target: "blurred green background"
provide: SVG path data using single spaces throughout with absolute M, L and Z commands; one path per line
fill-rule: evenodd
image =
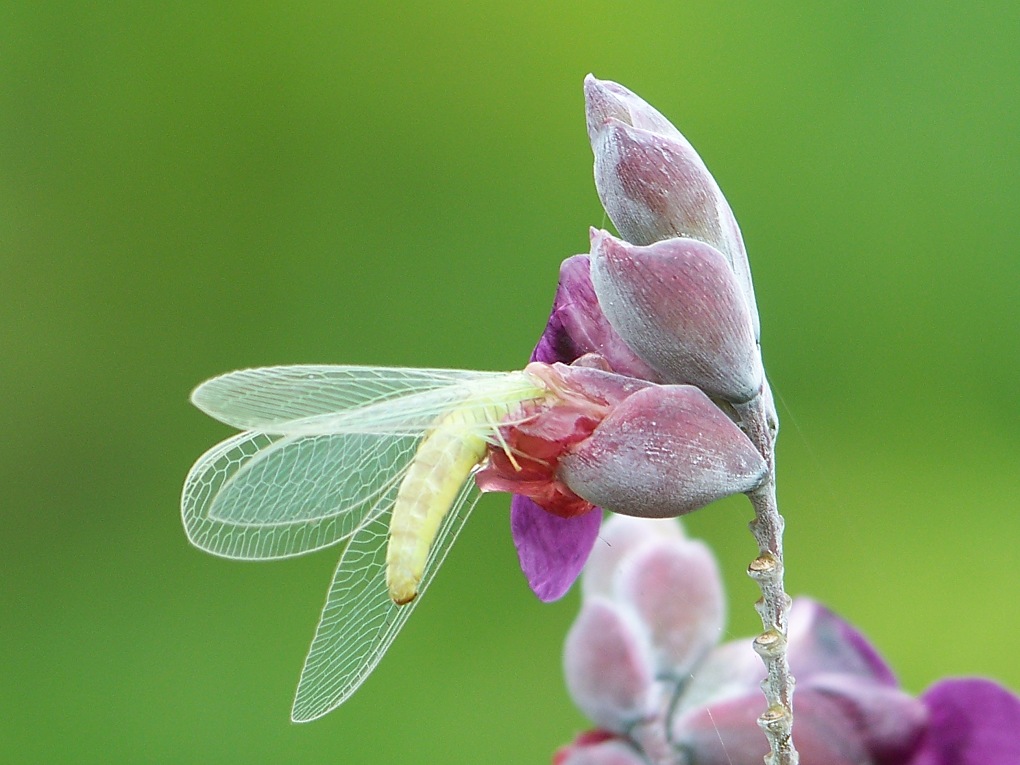
M 245 366 L 317 362 L 507 369 L 521 366 L 544 324 L 560 259 L 587 249 L 587 226 L 605 223 L 592 183 L 580 85 L 587 72 L 626 83 L 673 119 L 699 149 L 738 214 L 755 274 L 768 369 L 781 398 L 780 501 L 788 520 L 788 589 L 814 595 L 848 616 L 873 638 L 914 692 L 946 674 L 987 674 L 1020 689 L 1017 543 L 1020 538 L 1017 208 L 1020 198 L 1017 52 L 1020 16 L 1015 3 L 592 2 L 224 3 L 4 3 L 0 8 L 0 366 L 2 527 L 0 531 L 0 756 L 7 762 L 300 763 L 542 763 L 585 722 L 568 701 L 560 675 L 560 645 L 578 602 L 541 605 L 527 592 L 509 539 L 505 496 L 484 499 L 422 607 L 370 680 L 344 708 L 309 726 L 288 723 L 290 700 L 335 560 L 333 550 L 287 562 L 240 565 L 189 548 L 177 517 L 181 481 L 196 456 L 230 432 L 189 406 L 190 388 L 213 374 Z M 742 571 L 754 552 L 746 502 L 730 500 L 693 516 L 687 526 L 718 550 L 732 599 L 728 638 L 753 632 L 755 590 Z

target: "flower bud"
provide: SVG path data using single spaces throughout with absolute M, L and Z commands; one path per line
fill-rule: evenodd
M 749 690 L 745 695 L 722 700 L 709 706 L 694 709 L 674 720 L 673 741 L 691 755 L 691 760 L 699 765 L 733 765 L 737 763 L 760 763 L 769 751 L 769 746 L 757 723 L 762 707 L 760 690 Z M 852 718 L 848 717 L 838 705 L 823 694 L 799 689 L 796 698 L 795 742 L 803 763 L 825 765 L 858 765 L 872 762 Z
M 590 142 L 594 145 L 599 139 L 601 131 L 610 120 L 615 120 L 652 133 L 682 138 L 680 133 L 665 116 L 627 88 L 617 83 L 606 80 L 599 80 L 589 73 L 584 79 L 584 89 L 586 112 L 586 125 Z
M 590 75 L 585 79 L 586 121 L 595 160 L 594 170 L 596 186 L 605 210 L 624 239 L 642 246 L 673 237 L 694 238 L 712 245 L 723 254 L 733 270 L 751 313 L 755 337 L 759 332 L 756 306 L 746 252 L 732 210 L 700 157 L 691 145 L 666 118 L 635 94 L 617 83 L 597 80 Z
M 583 596 L 601 595 L 611 597 L 616 590 L 615 579 L 629 569 L 632 555 L 645 546 L 660 540 L 680 541 L 686 538 L 681 525 L 677 518 L 651 519 L 611 514 L 603 523 L 595 546 L 585 567 L 582 582 Z
M 647 380 L 658 381 L 658 377 L 622 340 L 606 318 L 598 302 L 590 276 L 590 257 L 586 254 L 569 257 L 561 265 L 558 286 L 547 325 L 531 356 L 531 360 L 548 363 L 560 362 L 570 364 L 586 354 L 599 354 L 607 363 L 611 370 L 620 374 Z
M 617 493 L 598 493 L 614 486 L 626 488 L 633 473 L 639 480 L 632 498 L 643 505 L 619 505 L 620 512 L 643 516 L 672 517 L 759 481 L 765 464 L 746 437 L 702 392 L 690 386 L 662 386 L 595 368 L 533 362 L 525 371 L 541 382 L 548 395 L 525 403 L 490 444 L 487 463 L 475 473 L 475 481 L 482 491 L 506 491 L 516 495 L 512 503 L 512 531 L 522 568 L 534 592 L 544 601 L 561 598 L 578 574 L 598 536 L 601 513 L 592 496 L 626 500 Z M 621 439 L 631 453 L 603 454 L 604 446 L 614 450 L 613 439 Z M 588 486 L 590 497 L 571 486 L 570 469 L 575 471 L 579 486 Z M 647 418 L 662 418 L 662 440 L 657 437 L 657 424 Z M 576 466 L 563 472 L 564 461 L 576 458 Z M 669 536 L 681 536 L 678 525 L 671 524 Z M 630 418 L 637 430 L 628 432 Z M 611 425 L 600 434 L 600 423 Z M 633 471 L 629 461 L 640 462 Z M 603 594 L 612 594 L 608 584 Z
M 924 730 L 928 715 L 923 703 L 900 689 L 881 685 L 870 679 L 836 673 L 808 676 L 802 687 L 826 696 L 838 706 L 846 718 L 854 720 L 861 740 L 865 748 L 876 762 L 902 762 L 908 760 Z
M 668 382 L 695 385 L 710 395 L 735 403 L 751 400 L 762 388 L 764 377 L 750 310 L 725 259 L 714 247 L 693 239 L 671 239 L 645 247 L 633 246 L 603 231 L 592 230 L 592 279 L 599 302 L 610 323 L 626 344 Z
M 576 495 L 598 506 L 627 515 L 660 518 L 685 514 L 730 494 L 749 491 L 760 485 L 767 473 L 767 466 L 746 436 L 698 389 L 691 386 L 652 386 L 632 394 L 609 413 L 588 437 L 560 459 L 558 476 Z
M 575 493 L 556 476 L 559 460 L 578 443 L 586 440 L 609 411 L 633 393 L 650 385 L 645 381 L 626 377 L 599 369 L 533 362 L 524 370 L 542 382 L 548 393 L 547 398 L 523 404 L 517 420 L 502 429 L 502 439 L 490 444 L 488 463 L 474 475 L 481 491 L 504 491 L 528 497 L 547 511 L 565 518 L 577 517 L 591 511 L 593 505 Z
M 621 733 L 650 713 L 654 703 L 653 665 L 646 634 L 622 609 L 607 599 L 598 597 L 585 600 L 578 616 L 567 635 L 564 651 L 564 668 L 568 690 L 576 705 L 594 722 L 609 731 Z
M 682 539 L 660 539 L 646 544 L 631 554 L 616 581 L 614 599 L 631 607 L 648 630 L 660 675 L 686 678 L 692 669 L 715 645 L 724 625 L 725 603 L 718 566 L 710 550 L 701 542 Z
M 789 662 L 797 679 L 795 740 L 804 762 L 838 763 L 843 762 L 906 763 L 925 725 L 924 705 L 897 688 L 887 667 L 860 633 L 829 610 L 808 599 L 796 599 L 791 612 L 789 630 Z M 732 755 L 735 748 L 757 739 L 755 718 L 761 712 L 759 686 L 766 672 L 747 640 L 736 640 L 717 647 L 695 670 L 678 701 L 673 724 L 674 735 L 697 752 L 698 761 L 715 762 L 717 742 L 711 735 L 715 724 L 727 737 L 727 749 Z M 768 746 L 759 740 L 758 746 L 763 754 Z
M 743 695 L 758 688 L 765 677 L 765 669 L 762 662 L 751 646 L 751 640 L 742 638 L 727 642 L 714 648 L 699 666 L 685 685 L 684 691 L 678 700 L 677 713 L 683 714 L 693 709 L 707 706 L 721 699 Z

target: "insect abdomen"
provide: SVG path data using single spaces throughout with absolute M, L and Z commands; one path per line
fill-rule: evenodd
M 428 554 L 442 521 L 450 509 L 463 484 L 474 468 L 486 456 L 487 444 L 480 426 L 488 418 L 480 418 L 477 412 L 470 414 L 454 411 L 438 419 L 433 430 L 421 443 L 399 488 L 392 515 L 387 553 L 387 584 L 391 598 L 398 605 L 409 603 L 416 597 Z

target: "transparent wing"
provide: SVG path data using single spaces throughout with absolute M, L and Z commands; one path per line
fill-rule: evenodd
M 340 434 L 285 436 L 246 431 L 213 447 L 197 461 L 187 476 L 182 496 L 182 520 L 189 539 L 198 547 L 216 555 L 237 559 L 272 559 L 298 555 L 332 545 L 354 533 L 364 522 L 393 505 L 400 481 L 416 451 L 421 436 L 352 433 Z
M 393 502 L 401 480 L 424 434 L 446 413 L 459 411 L 466 426 L 493 433 L 499 412 L 520 401 L 542 395 L 542 389 L 525 372 L 499 373 L 357 367 L 305 367 L 264 368 L 231 373 L 204 383 L 192 395 L 197 406 L 223 421 L 252 428 L 212 448 L 195 463 L 186 479 L 182 499 L 182 517 L 187 534 L 195 545 L 214 554 L 237 559 L 266 559 L 293 556 L 328 546 L 345 538 Z
M 435 400 L 426 399 L 417 406 L 433 411 L 444 401 L 448 403 L 463 395 L 463 384 L 505 377 L 507 373 L 433 369 L 421 369 L 351 366 L 300 365 L 251 369 L 228 373 L 204 382 L 192 394 L 192 403 L 212 417 L 240 429 L 277 433 L 294 432 L 294 423 L 305 423 L 304 433 L 325 417 L 373 407 L 375 412 L 386 412 L 388 407 L 379 407 L 395 399 L 409 397 L 439 389 L 448 389 L 445 399 L 441 392 Z M 359 426 L 364 433 L 367 426 L 362 421 Z
M 396 606 L 390 598 L 385 581 L 386 553 L 389 513 L 378 515 L 359 528 L 344 550 L 329 591 L 318 627 L 303 668 L 292 711 L 294 722 L 307 722 L 323 716 L 349 698 L 373 670 L 420 600 L 468 517 L 479 495 L 473 480 L 468 480 L 442 524 L 426 563 L 417 598 L 405 606 Z

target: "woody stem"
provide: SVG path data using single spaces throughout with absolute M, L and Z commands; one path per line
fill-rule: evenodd
M 764 630 L 752 643 L 765 665 L 767 674 L 761 686 L 767 700 L 767 709 L 757 720 L 770 743 L 770 752 L 765 759 L 766 765 L 797 765 L 799 757 L 792 740 L 794 678 L 790 675 L 787 651 L 789 599 L 784 588 L 783 557 L 783 538 L 784 521 L 778 510 L 775 476 L 775 434 L 778 426 L 768 391 L 764 387 L 762 392 L 752 400 L 736 407 L 743 429 L 768 464 L 766 481 L 748 494 L 755 512 L 750 528 L 759 546 L 759 556 L 748 566 L 748 573 L 758 584 L 762 594 L 756 605 Z

